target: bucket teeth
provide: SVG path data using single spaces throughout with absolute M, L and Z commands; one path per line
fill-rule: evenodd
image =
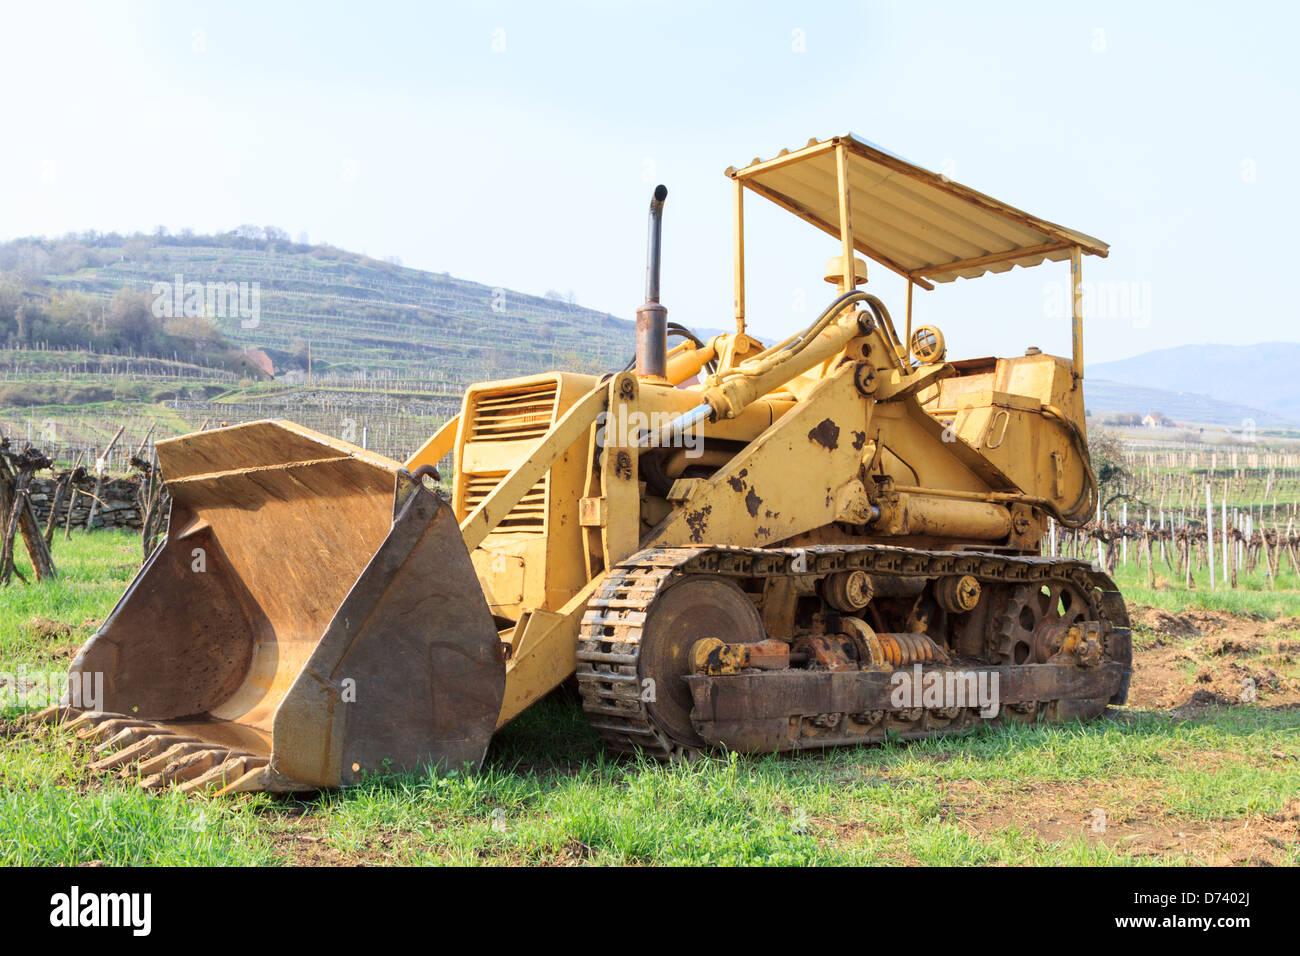
M 86 727 L 92 727 L 103 720 L 121 716 L 95 711 L 79 711 L 69 715 L 69 720 L 61 727 L 65 731 L 74 733 Z
M 125 715 L 117 713 L 92 711 L 81 711 L 66 723 L 62 729 L 67 732 L 74 733 L 80 739 L 85 739 L 89 736 L 88 732 L 108 721 L 125 720 L 131 719 Z
M 93 748 L 96 753 L 104 754 L 116 751 L 133 744 L 146 737 L 158 734 L 164 734 L 171 735 L 170 731 L 161 730 L 152 725 L 140 721 L 136 726 L 129 726 L 121 727 L 114 733 L 110 730 L 111 736 L 100 736 L 100 742 Z
M 266 791 L 272 789 L 270 768 L 269 761 L 263 760 L 256 765 L 250 764 L 250 769 L 232 782 L 228 783 L 217 792 L 215 796 L 222 797 L 237 793 Z
M 35 712 L 25 715 L 20 722 L 33 726 L 56 724 L 62 724 L 71 717 L 82 712 L 77 708 L 69 705 L 52 705 Z
M 78 739 L 90 745 L 109 740 L 122 731 L 132 728 L 148 728 L 152 725 L 145 721 L 117 716 L 113 716 L 109 719 L 103 720 L 91 727 L 84 727 L 76 733 Z
M 54 705 L 24 716 L 22 721 L 32 726 L 60 724 L 60 730 L 74 734 L 78 742 L 91 747 L 96 758 L 87 766 L 91 773 L 100 773 L 112 771 L 131 772 L 145 789 L 156 790 L 175 784 L 184 793 L 209 792 L 234 793 L 283 788 L 270 772 L 268 757 L 201 740 L 136 717 L 111 712 L 85 711 L 67 705 Z
M 223 789 L 232 783 L 243 778 L 250 770 L 254 770 L 269 763 L 266 759 L 247 754 L 241 754 L 233 756 L 199 776 L 181 785 L 180 790 L 185 793 L 200 792 Z
M 229 756 L 230 750 L 223 748 L 204 747 L 204 749 L 191 753 L 169 763 L 160 772 L 141 780 L 140 785 L 147 790 L 159 789 L 173 783 L 182 784 L 202 775 Z
M 146 779 L 158 774 L 170 764 L 188 755 L 212 749 L 211 745 L 196 741 L 189 741 L 178 738 L 175 742 L 163 742 L 163 748 L 155 755 L 142 761 L 136 768 L 141 778 Z
M 179 743 L 196 742 L 193 738 L 181 737 L 166 731 L 150 732 L 138 728 L 125 732 L 135 734 L 143 730 L 144 735 L 135 737 L 133 741 L 91 764 L 89 768 L 92 772 L 99 772 L 129 765 L 156 755 Z M 112 750 L 110 746 L 115 741 L 110 741 L 97 747 L 97 752 L 107 749 Z

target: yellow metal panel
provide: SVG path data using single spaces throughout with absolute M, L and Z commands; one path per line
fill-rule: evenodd
M 760 162 L 728 174 L 744 185 L 840 239 L 842 218 L 836 159 L 841 147 L 847 154 L 847 173 L 851 195 L 853 244 L 857 250 L 929 289 L 926 279 L 942 282 L 1069 258 L 1073 247 L 1087 254 L 1106 256 L 1109 247 L 1102 241 L 1037 217 L 876 148 L 849 135 L 810 145 L 769 162 Z
M 423 465 L 436 465 L 444 457 L 453 450 L 456 438 L 459 422 L 459 414 L 446 421 L 426 443 L 407 460 L 405 466 L 408 470 L 412 470 Z
M 638 407 L 638 379 L 634 373 L 619 373 L 609 383 L 608 415 L 603 433 L 604 445 L 600 450 L 601 474 L 601 489 L 605 502 L 605 523 L 600 527 L 606 568 L 614 566 L 636 550 L 641 536 L 638 452 L 631 444 L 637 438 L 616 425 L 619 420 L 628 421 L 627 412 Z
M 644 546 L 677 546 L 708 543 L 774 544 L 796 534 L 817 528 L 834 521 L 844 502 L 845 486 L 854 480 L 867 439 L 872 403 L 856 390 L 852 366 L 845 366 L 763 433 L 725 467 L 690 487 L 691 496 L 647 536 Z

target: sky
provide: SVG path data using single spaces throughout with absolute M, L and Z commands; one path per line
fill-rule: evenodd
M 0 239 L 81 231 L 226 230 L 243 223 L 274 226 L 372 256 L 528 293 L 572 290 L 581 304 L 631 318 L 644 296 L 646 209 L 655 183 L 667 184 L 662 292 L 671 319 L 700 329 L 732 327 L 731 188 L 723 169 L 848 131 L 987 194 L 1110 243 L 1109 258 L 1084 260 L 1090 299 L 1084 353 L 1091 363 L 1181 344 L 1297 341 L 1291 242 L 1284 231 L 1300 211 L 1297 57 L 1300 4 L 1145 3 L 561 3 L 15 3 L 0 1 Z M 916 292 L 915 320 L 942 328 L 952 357 L 1018 353 L 1030 345 L 1068 356 L 1067 264 L 1050 264 Z M 746 205 L 749 320 L 756 335 L 781 337 L 807 324 L 834 293 L 820 278 L 837 242 L 753 196 Z M 901 317 L 904 282 L 873 264 L 868 285 Z

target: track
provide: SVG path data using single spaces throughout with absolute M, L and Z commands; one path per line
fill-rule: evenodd
M 888 546 L 868 545 L 773 549 L 719 547 L 652 549 L 637 553 L 611 571 L 588 607 L 579 636 L 577 675 L 583 705 L 593 725 L 611 749 L 667 758 L 692 754 L 696 746 L 669 735 L 654 714 L 653 703 L 658 690 L 642 671 L 641 638 L 650 604 L 677 579 L 689 575 L 713 575 L 739 582 L 780 577 L 816 579 L 837 571 L 862 570 L 872 574 L 927 579 L 970 574 L 985 585 L 998 585 L 1003 596 L 986 635 L 986 664 L 999 661 L 1012 664 L 1014 620 L 1027 599 L 1049 584 L 1065 583 L 1087 599 L 1091 618 L 1103 621 L 1105 658 L 1128 666 L 1131 659 L 1129 623 L 1124 601 L 1108 576 L 1079 561 L 1039 557 L 1011 557 L 988 553 L 924 551 Z M 1015 706 L 992 718 L 981 717 L 973 708 L 899 711 L 871 715 L 879 722 L 846 739 L 844 733 L 825 735 L 816 722 L 808 724 L 808 740 L 794 746 L 817 746 L 884 739 L 887 730 L 907 739 L 966 731 L 981 724 L 1033 720 L 1046 715 L 1047 707 Z

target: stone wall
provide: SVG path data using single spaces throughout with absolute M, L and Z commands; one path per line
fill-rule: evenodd
M 140 482 L 137 478 L 106 479 L 98 495 L 102 503 L 96 512 L 95 527 L 119 527 L 137 529 L 141 527 L 141 514 L 138 501 Z M 31 482 L 29 493 L 41 527 L 45 527 L 54 496 L 56 483 L 54 479 L 35 477 Z M 92 500 L 87 494 L 77 494 L 73 515 L 73 528 L 84 528 Z M 63 527 L 72 493 L 69 487 L 61 505 L 58 519 L 59 527 Z M 93 491 L 93 482 L 87 487 L 87 492 Z

